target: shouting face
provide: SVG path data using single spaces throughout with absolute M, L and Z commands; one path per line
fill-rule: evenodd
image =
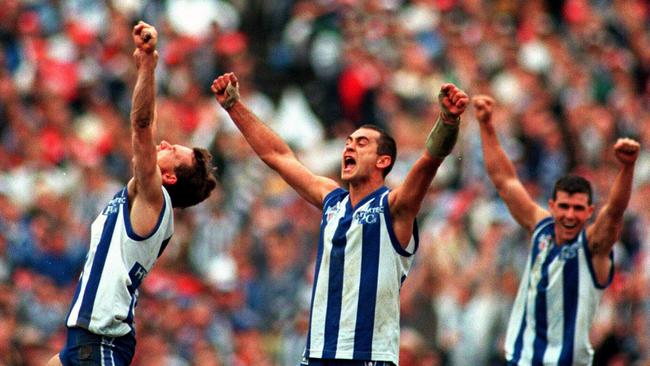
M 378 131 L 368 128 L 360 128 L 351 134 L 346 140 L 345 149 L 342 158 L 341 178 L 345 183 L 358 182 L 366 180 L 370 178 L 372 174 L 379 174 L 380 177 L 383 169 L 390 165 L 391 158 L 386 155 L 379 155 L 377 151 L 380 134 Z

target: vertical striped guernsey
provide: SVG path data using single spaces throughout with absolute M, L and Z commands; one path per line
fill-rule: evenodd
M 114 337 L 122 336 L 133 330 L 133 317 L 137 299 L 139 286 L 167 245 L 173 232 L 173 211 L 169 195 L 163 186 L 164 203 L 156 225 L 151 234 L 143 238 L 133 232 L 129 216 L 129 205 L 126 187 L 115 195 L 91 226 L 90 246 L 83 271 L 78 282 L 71 307 L 66 322 L 67 327 L 80 327 L 99 335 Z
M 603 291 L 609 284 L 613 276 L 613 263 L 607 284 L 599 285 L 596 279 L 584 228 L 573 241 L 560 245 L 555 243 L 553 218 L 548 217 L 538 223 L 531 238 L 531 249 L 527 267 L 522 278 L 510 318 L 507 331 L 505 348 L 508 365 L 592 365 L 593 349 L 589 341 L 589 331 Z
M 398 364 L 399 344 L 399 291 L 412 263 L 412 257 L 418 246 L 417 226 L 414 222 L 413 233 L 405 250 L 401 247 L 394 234 L 388 202 L 388 188 L 381 187 L 360 201 L 355 208 L 351 206 L 348 191 L 338 188 L 327 195 L 324 202 L 312 297 L 310 325 L 304 357 L 313 358 L 388 361 Z

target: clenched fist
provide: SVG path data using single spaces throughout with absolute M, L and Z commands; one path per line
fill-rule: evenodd
M 438 97 L 441 108 L 441 118 L 444 122 L 451 123 L 458 123 L 460 116 L 464 111 L 468 103 L 469 98 L 466 93 L 451 83 L 444 83 L 441 87 Z
M 152 53 L 156 50 L 157 40 L 157 33 L 156 29 L 152 26 L 140 20 L 137 25 L 133 27 L 132 36 L 137 49 L 142 51 L 146 53 Z
M 226 73 L 214 80 L 212 84 L 211 89 L 220 105 L 227 110 L 231 108 L 240 98 L 238 82 L 237 78 L 234 73 Z
M 471 99 L 474 107 L 475 113 L 477 120 L 481 123 L 486 123 L 490 122 L 492 117 L 493 109 L 495 103 L 494 99 L 489 96 L 485 95 L 479 95 Z
M 628 138 L 619 138 L 614 146 L 615 155 L 618 161 L 626 165 L 633 164 L 637 160 L 640 150 L 640 144 L 636 141 L 632 139 Z
M 142 21 L 140 21 L 133 29 L 132 35 L 136 48 L 133 54 L 138 70 L 145 60 L 149 60 L 153 61 L 154 68 L 158 58 L 158 54 L 156 50 L 157 40 L 157 32 L 154 27 Z

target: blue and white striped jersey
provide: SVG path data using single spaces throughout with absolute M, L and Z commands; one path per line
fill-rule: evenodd
M 132 231 L 130 219 L 127 187 L 117 193 L 91 225 L 90 246 L 85 265 L 77 286 L 66 322 L 67 327 L 81 327 L 99 335 L 116 337 L 125 335 L 132 330 L 134 311 L 137 299 L 139 286 L 167 245 L 173 232 L 173 210 L 170 197 L 163 186 L 164 203 L 155 228 L 149 236 L 141 237 Z
M 592 365 L 593 349 L 589 340 L 589 332 L 604 288 L 608 286 L 613 276 L 613 263 L 611 268 L 608 283 L 602 286 L 597 283 L 584 228 L 573 242 L 560 245 L 555 244 L 554 221 L 549 217 L 539 222 L 534 231 L 531 240 L 531 250 L 527 267 L 522 278 L 510 318 L 507 331 L 505 348 L 508 365 Z
M 418 246 L 417 226 L 414 222 L 413 234 L 405 251 L 401 246 L 394 235 L 388 201 L 389 188 L 381 187 L 360 201 L 355 208 L 351 206 L 348 191 L 338 188 L 327 195 L 324 204 L 312 297 L 310 324 L 305 353 L 306 358 L 348 359 L 382 361 L 389 361 L 398 365 L 400 326 L 399 320 L 400 312 L 399 291 L 412 263 L 412 257 Z

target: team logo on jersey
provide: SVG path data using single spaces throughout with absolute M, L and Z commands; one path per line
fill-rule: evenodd
M 369 224 L 373 224 L 377 222 L 379 218 L 379 214 L 384 213 L 384 209 L 383 205 L 378 207 L 374 207 L 359 211 L 355 212 L 354 217 L 355 221 L 362 225 Z
M 552 242 L 552 240 L 551 236 L 547 234 L 548 235 L 542 235 L 539 240 L 538 247 L 539 251 L 542 252 L 551 246 Z
M 560 259 L 565 261 L 576 257 L 577 256 L 580 245 L 580 243 L 573 243 L 573 244 L 565 246 L 563 246 L 559 255 Z
M 104 215 L 110 215 L 118 212 L 119 210 L 119 206 L 127 201 L 125 197 L 114 197 L 107 205 L 102 213 Z
M 326 221 L 328 222 L 337 214 L 340 209 L 340 202 L 333 206 L 328 207 L 325 213 Z
M 147 274 L 148 273 L 147 271 L 140 263 L 136 262 L 133 266 L 129 272 L 129 279 L 130 277 L 132 283 L 130 287 L 134 289 L 137 289 Z

